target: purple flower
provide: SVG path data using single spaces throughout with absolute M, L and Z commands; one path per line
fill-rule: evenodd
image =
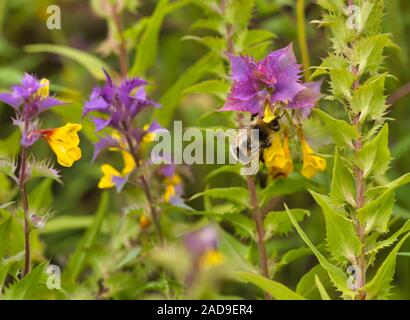
M 186 235 L 184 241 L 185 245 L 190 253 L 194 258 L 198 258 L 202 256 L 207 252 L 213 250 L 217 250 L 218 246 L 218 237 L 216 229 L 212 226 L 208 226 L 198 230 L 190 233 Z
M 26 147 L 30 146 L 38 140 L 40 136 L 36 131 L 38 123 L 36 120 L 37 116 L 42 112 L 53 107 L 64 103 L 49 95 L 49 81 L 46 79 L 39 80 L 33 76 L 27 73 L 25 73 L 20 85 L 13 86 L 10 93 L 0 93 L 0 101 L 1 101 L 11 106 L 15 110 L 16 116 L 12 122 L 22 130 L 22 137 L 21 144 Z
M 245 111 L 262 116 L 266 104 L 273 105 L 279 103 L 286 104 L 294 99 L 297 94 L 306 87 L 300 82 L 300 65 L 297 64 L 291 43 L 285 48 L 272 52 L 262 60 L 258 62 L 249 57 L 237 56 L 229 56 L 231 61 L 233 85 L 229 96 L 224 106 L 221 110 L 226 111 L 230 110 L 237 111 Z
M 132 126 L 132 121 L 139 112 L 146 108 L 152 106 L 157 107 L 160 105 L 146 97 L 145 89 L 146 81 L 139 78 L 133 78 L 124 80 L 119 86 L 115 85 L 109 75 L 105 71 L 106 79 L 106 83 L 101 87 L 95 87 L 90 96 L 89 101 L 84 105 L 83 116 L 96 110 L 100 115 L 92 119 L 96 126 L 96 130 L 99 131 L 109 126 L 121 132 L 129 131 Z
M 291 102 L 286 106 L 287 108 L 300 110 L 303 117 L 306 117 L 310 115 L 311 111 L 316 104 L 319 99 L 323 96 L 320 91 L 323 82 L 321 79 L 320 81 L 304 83 L 304 85 L 306 88 L 299 92 Z
M 18 115 L 32 119 L 35 118 L 38 114 L 55 106 L 63 104 L 61 101 L 49 96 L 48 80 L 44 79 L 40 81 L 32 75 L 25 73 L 20 86 L 18 85 L 12 87 L 11 93 L 0 93 L 0 101 L 1 101 L 13 107 Z

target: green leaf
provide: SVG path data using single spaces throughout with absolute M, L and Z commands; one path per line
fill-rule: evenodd
M 225 199 L 233 202 L 243 206 L 243 207 L 250 208 L 249 201 L 249 193 L 247 189 L 240 187 L 231 187 L 227 188 L 214 188 L 203 191 L 194 195 L 189 199 L 190 201 L 203 196 L 208 196 L 212 198 Z
M 29 53 L 50 53 L 59 55 L 73 60 L 80 64 L 89 71 L 90 74 L 97 80 L 104 80 L 105 76 L 102 69 L 104 69 L 110 72 L 109 66 L 104 62 L 98 58 L 88 53 L 69 47 L 62 46 L 58 45 L 48 44 L 32 44 L 24 47 L 25 51 Z
M 153 113 L 152 119 L 156 119 L 162 126 L 167 127 L 170 123 L 172 119 L 174 111 L 183 95 L 184 90 L 188 88 L 202 79 L 208 74 L 217 73 L 222 73 L 224 69 L 220 59 L 212 53 L 209 53 L 201 58 L 184 72 L 175 83 L 162 97 L 159 101 L 162 107 L 155 110 Z
M 345 8 L 345 1 L 341 0 L 316 0 L 317 4 L 322 7 L 326 10 L 331 11 L 329 12 L 339 13 L 339 14 L 344 12 Z
M 93 216 L 66 215 L 62 215 L 64 216 L 59 216 L 54 218 L 47 222 L 46 226 L 42 233 L 47 234 L 69 231 L 81 229 L 86 229 L 92 224 L 93 220 Z
M 391 158 L 388 143 L 388 126 L 389 125 L 385 124 L 382 129 L 372 141 L 366 143 L 363 147 L 358 154 L 358 164 L 363 171 L 363 175 L 366 179 L 369 175 L 379 176 L 383 175 L 387 170 L 389 166 Z
M 235 275 L 240 281 L 249 282 L 253 284 L 266 292 L 270 295 L 277 300 L 305 300 L 302 296 L 288 288 L 282 284 L 278 282 L 270 280 L 264 277 L 257 274 L 246 272 L 236 272 Z
M 13 284 L 5 290 L 4 297 L 3 295 L 4 300 L 23 300 L 30 299 L 30 295 L 33 295 L 39 288 L 42 283 L 42 278 L 46 276 L 45 269 L 47 263 L 42 263 L 37 266 L 28 274 L 21 280 Z
M 328 284 L 330 281 L 327 271 L 319 264 L 312 268 L 302 276 L 297 285 L 296 292 L 304 297 L 308 299 L 313 299 L 318 298 L 317 293 L 317 287 L 315 281 L 316 276 L 318 276 L 322 279 L 326 279 Z
M 6 219 L 0 222 L 0 239 L 2 239 L 0 243 L 0 259 L 1 259 L 6 255 L 8 246 L 9 246 L 9 241 L 11 240 L 12 224 L 12 217 L 10 214 Z M 1 286 L 1 281 L 0 284 Z
M 343 148 L 347 147 L 351 150 L 353 147 L 353 140 L 357 138 L 357 133 L 353 126 L 352 126 L 343 120 L 336 119 L 330 116 L 321 110 L 317 109 L 314 109 L 315 114 L 318 115 L 321 120 L 325 126 L 330 135 L 332 136 L 335 143 L 339 148 Z
M 79 244 L 74 252 L 71 256 L 67 264 L 66 268 L 64 272 L 64 278 L 69 284 L 73 284 L 80 274 L 84 268 L 87 256 L 89 251 L 95 243 L 100 232 L 103 221 L 106 215 L 109 202 L 109 192 L 104 192 L 101 197 L 98 209 L 97 209 L 93 223 L 90 226 L 85 233 Z
M 379 70 L 382 63 L 384 59 L 383 52 L 386 47 L 393 47 L 394 45 L 389 34 L 378 34 L 368 37 L 363 37 L 358 39 L 354 46 L 351 54 L 352 62 L 356 65 L 358 65 L 358 74 L 361 75 L 366 71 L 371 73 L 375 73 Z
M 333 68 L 335 69 L 330 69 L 329 73 L 331 80 L 331 84 L 330 82 L 332 94 L 340 99 L 350 100 L 352 96 L 351 91 L 355 77 L 353 73 L 348 71 L 345 69 L 339 69 Z
M 201 93 L 210 94 L 215 96 L 222 100 L 226 98 L 227 91 L 228 93 L 230 86 L 231 85 L 226 82 L 222 80 L 207 80 L 202 82 L 201 82 L 194 85 L 188 88 L 183 91 L 183 95 L 189 94 L 192 93 Z
M 46 209 L 51 205 L 53 200 L 52 189 L 53 180 L 49 179 L 44 179 L 46 180 L 41 181 L 33 190 L 29 192 L 29 199 L 30 209 L 33 209 L 37 211 Z
M 355 194 L 355 185 L 354 180 L 352 174 L 346 167 L 340 156 L 339 152 L 336 149 L 334 160 L 333 176 L 330 195 L 333 201 L 337 205 L 342 206 L 346 202 L 352 206 L 352 207 L 356 207 Z
M 383 93 L 386 76 L 386 74 L 384 74 L 370 79 L 364 84 L 354 91 L 352 100 L 351 105 L 352 110 L 357 114 L 361 113 L 360 114 L 360 122 L 363 123 L 369 116 L 373 120 L 377 121 L 381 121 L 386 111 L 386 97 Z
M 205 177 L 205 181 L 209 182 L 208 181 L 222 174 L 227 173 L 232 173 L 236 174 L 241 177 L 244 178 L 244 176 L 240 174 L 240 171 L 243 166 L 239 164 L 235 164 L 237 165 L 226 165 L 219 167 L 216 169 L 212 171 Z
M 388 225 L 393 209 L 395 201 L 394 190 L 390 190 L 385 192 L 380 196 L 374 200 L 367 203 L 364 207 L 359 209 L 358 216 L 359 220 L 364 227 L 365 234 L 375 230 L 381 233 L 387 232 Z
M 186 36 L 181 39 L 183 40 L 192 40 L 197 42 L 205 46 L 211 50 L 218 54 L 221 54 L 226 48 L 226 42 L 223 38 L 215 36 L 206 36 L 202 37 L 196 36 Z
M 394 190 L 409 183 L 410 183 L 410 173 L 408 173 L 386 184 L 368 189 L 366 193 L 366 197 L 370 198 L 374 198 L 379 196 L 386 191 L 389 191 Z
M 309 248 L 305 247 L 301 247 L 296 249 L 292 249 L 288 251 L 282 256 L 280 260 L 276 265 L 276 270 L 279 270 L 284 266 L 298 259 L 307 255 L 311 255 L 313 253 L 312 252 Z M 302 296 L 304 296 L 303 293 Z
M 54 169 L 52 163 L 48 161 L 31 161 L 30 164 L 31 174 L 30 178 L 34 178 L 41 177 L 51 179 L 56 181 L 61 184 L 62 184 L 61 177 L 58 170 Z
M 331 300 L 331 299 L 326 291 L 326 290 L 322 283 L 317 275 L 315 275 L 315 282 L 320 294 L 322 298 L 322 300 Z
M 409 231 L 399 242 L 395 247 L 389 254 L 382 264 L 378 269 L 375 275 L 370 282 L 368 282 L 365 288 L 366 294 L 367 299 L 386 299 L 389 295 L 391 287 L 390 284 L 393 278 L 395 271 L 396 260 L 398 252 L 403 244 L 410 235 Z
M 362 245 L 355 231 L 353 222 L 340 213 L 332 206 L 328 197 L 314 192 L 310 192 L 322 209 L 325 218 L 328 248 L 334 259 L 340 263 L 345 263 L 346 259 L 351 262 L 353 262 L 357 256 L 361 253 Z
M 248 263 L 246 259 L 248 258 L 249 254 L 249 247 L 245 245 L 240 242 L 227 232 L 222 229 L 219 226 L 218 230 L 219 238 L 219 249 L 223 256 L 230 263 L 231 267 L 235 268 L 235 270 L 248 271 L 255 271 L 255 268 Z
M 347 283 L 347 277 L 345 272 L 340 268 L 330 263 L 317 249 L 312 243 L 304 232 L 299 225 L 294 217 L 293 217 L 286 204 L 285 203 L 285 207 L 290 219 L 294 226 L 297 231 L 303 240 L 309 247 L 315 255 L 321 265 L 328 273 L 330 278 L 331 278 L 332 282 L 338 290 L 342 292 L 343 296 L 352 298 L 355 296 L 355 292 L 348 288 Z
M 369 247 L 366 252 L 366 254 L 375 254 L 380 250 L 390 246 L 396 242 L 401 235 L 409 231 L 410 231 L 410 220 L 407 220 L 403 226 L 388 238 L 384 240 L 376 242 L 373 247 Z
M 264 220 L 264 227 L 266 232 L 265 237 L 265 241 L 276 234 L 281 235 L 287 235 L 294 228 L 288 216 L 286 211 L 272 211 L 267 214 Z M 299 209 L 290 210 L 292 214 L 298 222 L 302 221 L 305 216 L 309 216 L 310 214 L 309 210 Z
M 300 175 L 296 174 L 295 175 L 291 175 L 284 179 L 279 178 L 274 180 L 264 189 L 260 193 L 260 206 L 262 207 L 266 205 L 272 198 L 283 195 L 293 194 L 306 189 L 317 189 L 317 185 L 316 185 L 309 180 Z

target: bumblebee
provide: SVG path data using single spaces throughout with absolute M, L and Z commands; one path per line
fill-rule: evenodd
M 270 147 L 275 133 L 280 131 L 280 124 L 279 120 L 281 119 L 283 115 L 275 117 L 273 120 L 267 123 L 261 119 L 256 115 L 252 115 L 252 119 L 250 124 L 236 136 L 236 142 L 232 151 L 234 155 L 241 163 L 243 159 L 251 159 L 244 164 L 248 164 L 256 155 L 263 161 L 263 150 Z M 258 141 L 257 145 L 252 145 L 253 141 Z

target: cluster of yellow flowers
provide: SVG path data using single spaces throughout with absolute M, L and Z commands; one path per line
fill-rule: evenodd
M 286 177 L 293 172 L 294 167 L 290 152 L 289 143 L 289 135 L 286 128 L 282 130 L 283 140 L 282 144 L 281 132 L 275 132 L 272 141 L 271 146 L 263 150 L 263 155 L 266 166 L 270 175 L 274 178 L 282 176 Z M 303 165 L 301 172 L 303 176 L 309 179 L 313 178 L 319 171 L 323 172 L 326 168 L 326 160 L 321 157 L 316 155 L 308 143 L 301 129 L 298 129 L 298 136 L 301 144 Z M 264 121 L 272 121 L 275 117 L 270 108 L 265 108 Z

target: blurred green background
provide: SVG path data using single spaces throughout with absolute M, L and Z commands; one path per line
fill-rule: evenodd
M 107 41 L 108 27 L 106 21 L 94 11 L 92 1 L 76 0 L 0 0 L 0 92 L 21 80 L 24 71 L 50 79 L 52 85 L 51 89 L 64 99 L 70 101 L 70 105 L 54 109 L 43 117 L 44 127 L 57 127 L 69 122 L 82 122 L 84 126 L 81 136 L 82 159 L 71 168 L 61 170 L 64 185 L 53 184 L 48 187 L 37 183 L 30 184 L 30 190 L 43 194 L 43 204 L 51 207 L 54 214 L 41 238 L 46 257 L 64 264 L 69 253 L 73 251 L 90 220 L 95 213 L 102 192 L 96 187 L 100 174 L 99 166 L 91 161 L 95 137 L 92 126 L 87 119 L 81 119 L 82 106 L 96 80 L 85 67 L 72 59 L 45 52 L 37 52 L 33 44 L 54 44 L 75 48 L 98 56 L 113 69 L 118 69 L 117 57 L 106 50 L 111 46 Z M 390 140 L 394 161 L 389 175 L 393 178 L 410 171 L 410 135 L 408 120 L 410 116 L 410 94 L 406 95 L 406 89 L 410 93 L 410 37 L 410 0 L 388 0 L 386 4 L 386 13 L 384 31 L 392 34 L 398 48 L 388 51 L 386 67 L 393 76 L 387 83 L 388 90 L 386 94 L 393 95 L 390 115 L 392 119 Z M 187 35 L 201 33 L 190 28 L 203 14 L 198 7 L 187 4 L 167 15 L 160 30 L 158 52 L 155 62 L 145 75 L 150 82 L 150 95 L 157 100 L 172 86 L 182 73 L 207 52 L 206 48 L 195 42 L 181 39 Z M 297 40 L 295 0 L 257 0 L 250 27 L 269 30 L 277 36 L 270 47 L 275 50 L 293 41 L 298 61 L 301 57 Z M 184 126 L 204 126 L 202 114 L 218 110 L 223 101 L 203 95 L 187 95 L 179 101 L 173 117 L 184 121 Z M 304 228 L 314 242 L 320 242 L 324 236 L 324 227 L 321 215 L 306 192 L 302 191 L 286 198 L 287 203 L 295 207 L 312 209 L 312 216 L 304 222 Z M 17 155 L 19 137 L 11 123 L 12 109 L 0 104 L 0 155 Z M 312 65 L 318 65 L 329 48 L 328 34 L 313 24 L 307 24 L 308 42 Z M 133 27 L 143 18 L 152 14 L 157 1 L 152 0 L 140 0 L 134 12 L 127 12 L 124 18 L 127 39 L 130 43 L 138 39 L 138 28 Z M 397 298 L 410 300 L 410 257 L 402 256 L 398 258 L 395 285 Z M 277 279 L 293 288 L 302 275 L 317 263 L 313 257 L 308 257 L 282 269 Z M 209 166 L 198 166 L 193 168 L 195 180 L 186 182 L 186 198 L 205 189 L 203 178 L 213 167 Z M 400 217 L 410 218 L 410 185 L 399 190 L 397 198 L 398 204 L 395 214 Z M 48 5 L 56 4 L 61 7 L 62 30 L 49 30 L 46 25 Z M 4 175 L 0 175 L 0 204 L 11 200 L 16 191 Z M 287 238 L 274 241 L 270 250 L 283 250 L 303 244 L 297 235 L 292 235 Z M 320 18 L 319 8 L 311 1 L 306 1 L 307 22 Z M 35 145 L 35 152 L 40 159 L 54 156 L 44 142 Z M 113 214 L 121 208 L 121 200 L 112 191 L 110 204 Z M 65 228 L 63 216 L 70 216 L 68 224 L 78 224 L 78 228 Z M 214 184 L 222 186 L 234 183 L 228 178 L 219 180 Z M 189 204 L 200 209 L 202 203 L 194 201 Z M 410 251 L 410 242 L 401 251 Z M 82 217 L 77 221 L 73 221 L 72 215 Z M 130 57 L 131 63 L 134 55 L 131 51 Z

